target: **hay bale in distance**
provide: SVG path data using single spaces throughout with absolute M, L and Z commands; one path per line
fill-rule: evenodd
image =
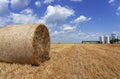
M 35 24 L 31 25 L 16 25 L 6 26 L 0 29 L 0 61 L 7 62 L 20 63 L 25 64 L 40 65 L 40 63 L 44 61 L 49 57 L 50 45 L 50 39 L 48 29 L 44 26 L 46 25 L 40 24 Z

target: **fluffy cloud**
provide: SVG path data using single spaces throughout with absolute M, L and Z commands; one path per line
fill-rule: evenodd
M 7 17 L 0 17 L 0 27 L 2 27 L 6 25 L 10 24 L 11 20 L 11 18 Z
M 87 17 L 83 15 L 80 16 L 70 23 L 77 23 L 89 21 L 91 20 L 91 17 Z
M 8 16 L 4 17 L 0 17 L 0 27 L 10 24 L 32 24 L 39 23 L 43 23 L 41 19 L 34 13 L 32 9 L 28 8 L 23 10 L 19 13 L 15 13 L 11 12 Z
M 103 35 L 103 33 L 87 33 L 80 31 L 73 31 L 69 32 L 59 31 L 55 31 L 51 39 L 53 41 L 51 42 L 56 42 L 56 43 L 60 42 L 65 43 L 80 43 L 82 41 L 86 41 L 95 40 L 99 40 L 99 36 Z M 66 36 L 67 36 L 67 37 L 66 38 Z
M 61 5 L 57 5 L 55 6 L 48 6 L 46 11 L 43 17 L 38 17 L 37 14 L 34 13 L 32 9 L 29 8 L 25 9 L 18 13 L 15 13 L 11 12 L 8 16 L 9 20 L 10 18 L 9 22 L 12 24 L 26 24 L 30 23 L 28 24 L 39 23 L 43 23 L 47 24 L 48 27 L 54 26 L 59 28 L 57 29 L 61 29 L 57 26 L 61 25 L 61 27 L 62 27 L 65 20 L 70 16 L 74 14 L 74 11 L 72 9 L 60 6 Z M 8 22 L 7 23 L 5 19 L 3 23 L 2 19 L 1 18 L 0 22 L 2 22 L 1 24 L 1 26 L 6 24 L 5 23 L 7 24 Z M 66 28 L 64 29 L 69 29 L 69 30 L 73 28 L 64 27 Z
M 20 12 L 20 14 L 15 13 L 11 13 L 9 17 L 12 19 L 12 23 L 15 24 L 27 24 L 40 23 L 40 19 L 36 17 L 38 16 L 34 14 L 32 9 L 28 9 L 30 8 L 26 9 Z
M 115 0 L 109 0 L 108 2 L 109 4 L 114 3 Z
M 27 6 L 29 5 L 27 4 L 29 4 L 31 0 L 12 0 L 10 1 L 11 5 L 11 8 L 16 10 L 17 9 L 22 9 Z
M 76 29 L 75 25 L 74 27 L 73 27 L 67 24 L 64 24 L 63 27 L 63 31 L 72 31 Z
M 33 10 L 29 8 L 22 10 L 20 13 L 28 15 L 26 14 L 30 15 L 29 14 L 32 15 L 33 15 Z
M 72 32 L 73 34 L 76 30 L 77 26 L 73 26 L 72 24 L 64 24 L 64 21 L 71 16 L 74 15 L 74 11 L 72 9 L 64 7 L 62 7 L 59 5 L 55 6 L 54 7 L 52 6 L 48 6 L 45 16 L 43 17 L 46 24 L 48 24 L 48 27 L 49 25 L 52 29 L 51 34 L 50 32 L 51 37 L 51 41 L 54 42 L 69 42 L 74 40 L 72 36 L 73 35 Z M 66 37 L 67 35 L 67 39 Z M 52 27 L 53 26 L 55 27 Z
M 66 7 L 63 7 L 59 5 L 53 6 L 49 5 L 47 8 L 45 15 L 42 17 L 42 20 L 46 22 L 45 23 L 51 26 L 55 26 L 63 24 L 66 19 L 70 16 L 72 16 L 74 14 L 74 10 L 71 9 Z
M 120 16 L 120 5 L 117 9 L 116 15 Z
M 70 1 L 78 2 L 82 2 L 84 0 L 72 0 Z
M 61 34 L 64 34 L 64 31 L 59 31 L 55 30 L 55 31 L 51 33 L 52 38 L 53 37 Z
M 60 30 L 58 30 L 60 31 L 56 30 L 51 33 L 51 36 L 57 36 L 58 35 L 70 33 L 75 31 L 77 27 L 76 26 L 72 26 L 68 24 L 63 24 Z
M 9 16 L 8 18 L 7 16 L 8 16 L 10 12 L 8 8 L 8 5 L 9 1 L 7 0 L 0 0 L 0 26 L 5 26 L 3 25 L 9 24 L 10 20 Z
M 9 1 L 7 0 L 0 0 L 0 16 L 4 16 L 9 14 L 10 10 L 9 12 L 8 5 Z
M 32 0 L 0 0 L 0 16 L 9 15 L 10 13 L 10 9 L 9 9 L 11 6 L 11 9 L 18 9 L 16 10 L 22 9 L 27 6 L 30 2 Z M 10 2 L 10 7 L 8 7 L 8 6 Z
M 112 33 L 117 35 L 120 36 L 120 32 L 118 31 L 113 31 Z
M 36 1 L 35 4 L 38 8 L 39 7 L 41 6 L 41 2 L 40 1 Z
M 44 3 L 48 3 L 47 4 L 55 1 L 53 0 L 44 0 Z

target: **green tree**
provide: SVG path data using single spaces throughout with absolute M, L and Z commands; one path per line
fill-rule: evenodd
M 120 40 L 118 39 L 113 39 L 109 41 L 111 42 L 110 43 L 114 44 L 112 43 L 116 43 Z

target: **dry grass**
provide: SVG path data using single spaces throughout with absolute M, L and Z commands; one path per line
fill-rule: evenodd
M 16 64 L 4 63 L 0 63 L 0 79 L 120 79 L 120 45 L 107 45 L 87 44 L 52 44 L 51 46 L 51 50 L 50 54 L 51 58 L 50 60 L 45 62 L 40 66 L 36 66 L 26 65 Z

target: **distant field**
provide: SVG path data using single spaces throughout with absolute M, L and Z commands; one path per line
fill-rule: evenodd
M 24 65 L 18 64 L 2 63 L 1 61 L 0 66 L 0 79 L 120 79 L 120 44 L 113 45 L 109 44 L 52 44 L 51 46 L 51 50 L 50 55 L 51 59 L 50 60 L 45 62 L 39 66 Z

